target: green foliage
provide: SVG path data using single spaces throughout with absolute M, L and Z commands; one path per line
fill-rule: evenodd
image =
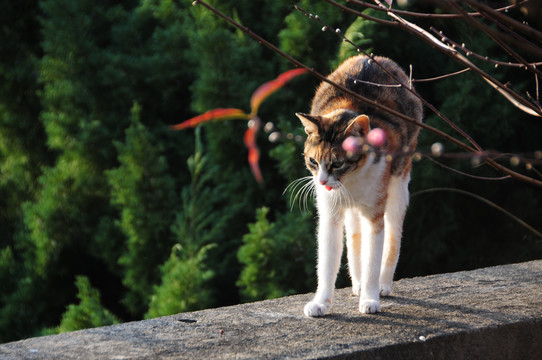
M 192 131 L 173 132 L 166 127 L 216 107 L 237 107 L 248 111 L 250 95 L 261 84 L 293 66 L 200 6 L 169 0 L 114 1 L 25 0 L 0 3 L 0 267 L 0 342 L 52 332 L 100 325 L 313 290 L 315 266 L 314 216 L 300 211 L 283 193 L 288 184 L 308 174 L 302 160 L 303 143 L 285 138 L 271 145 L 260 131 L 261 166 L 265 183 L 259 186 L 250 172 L 243 135 L 247 125 L 241 121 L 216 122 Z M 398 277 L 418 275 L 542 257 L 541 242 L 512 221 L 475 200 L 441 191 L 413 196 L 407 217 Z M 442 81 L 417 84 L 416 90 L 477 139 L 484 148 L 522 152 L 537 151 L 542 133 L 541 124 L 519 113 L 474 74 L 465 74 Z M 292 7 L 290 0 L 211 0 L 211 4 L 323 74 L 356 51 Z M 412 64 L 414 78 L 430 77 L 457 70 L 457 65 L 404 31 L 355 18 L 323 2 L 300 0 L 299 5 L 344 33 L 367 51 L 393 58 L 405 69 Z M 436 186 L 462 188 L 490 199 L 535 226 L 540 218 L 539 190 L 514 182 L 489 182 L 464 178 L 425 160 L 413 166 L 411 193 Z M 264 123 L 270 121 L 282 132 L 305 136 L 294 113 L 308 110 L 318 81 L 308 74 L 293 81 L 263 103 L 259 112 Z M 437 24 L 445 33 L 465 41 L 471 50 L 507 61 L 501 50 L 477 31 L 454 20 Z M 532 80 L 521 71 L 480 65 L 522 92 Z M 473 168 L 468 161 L 450 161 L 446 164 L 480 175 L 495 175 L 487 166 Z M 451 133 L 449 127 L 427 110 L 425 122 Z M 426 151 L 437 138 L 422 131 L 419 148 Z M 433 20 L 416 19 L 426 29 Z M 446 151 L 457 150 L 445 143 Z
M 276 222 L 270 222 L 267 218 L 270 209 L 265 207 L 256 210 L 256 222 L 248 225 L 250 232 L 243 237 L 243 244 L 239 249 L 238 256 L 240 261 L 244 266 L 237 283 L 241 290 L 244 300 L 249 301 L 259 300 L 287 295 L 300 291 L 306 291 L 313 284 L 315 260 L 312 252 L 306 250 L 314 247 L 314 229 L 309 219 L 309 214 L 300 214 L 289 212 L 280 215 Z
M 22 214 L 23 204 L 34 199 L 38 188 L 37 178 L 41 172 L 40 167 L 49 163 L 51 154 L 44 144 L 46 140 L 42 124 L 37 120 L 41 109 L 37 94 L 39 86 L 36 76 L 38 70 L 41 53 L 39 41 L 38 1 L 24 0 L 19 2 L 1 2 L 0 7 L 0 22 L 2 26 L 0 37 L 0 342 L 5 339 L 15 339 L 35 329 L 36 324 L 30 315 L 24 316 L 23 307 L 29 305 L 26 301 L 28 277 L 24 269 L 22 253 L 24 246 L 21 234 L 24 224 Z M 29 304 L 36 309 L 40 306 Z
M 161 284 L 155 287 L 154 292 L 151 298 L 149 309 L 145 316 L 147 318 L 151 318 L 207 308 L 213 304 L 212 293 L 208 285 L 214 274 L 205 262 L 207 253 L 213 246 L 209 245 L 202 247 L 194 254 L 185 251 L 180 244 L 176 244 L 172 249 L 170 257 L 161 268 L 162 277 Z
M 295 58 L 303 61 L 307 66 L 324 65 L 323 72 L 327 72 L 331 63 L 330 59 L 334 58 L 340 44 L 332 34 L 326 33 L 322 34 L 321 25 L 314 21 L 309 21 L 300 11 L 292 11 L 285 19 L 286 26 L 279 34 L 280 44 L 280 48 Z M 308 0 L 301 0 L 298 5 L 304 9 L 320 16 L 328 24 L 332 27 L 341 27 L 352 22 L 355 18 L 347 14 L 334 7 L 324 3 L 315 3 Z
M 92 287 L 88 278 L 84 276 L 77 276 L 75 283 L 77 290 L 77 297 L 79 301 L 78 305 L 72 304 L 68 306 L 66 311 L 62 316 L 61 322 L 55 332 L 60 333 L 70 331 L 116 324 L 120 322 L 118 318 L 103 306 L 100 299 L 100 292 L 96 289 Z
M 227 223 L 231 220 L 231 216 L 216 217 L 213 213 L 213 209 L 224 197 L 221 187 L 213 188 L 209 186 L 216 170 L 208 164 L 208 159 L 203 154 L 203 145 L 201 141 L 200 129 L 196 129 L 196 142 L 195 153 L 187 161 L 188 168 L 191 179 L 191 184 L 183 189 L 182 196 L 182 207 L 171 227 L 177 243 L 172 247 L 170 257 L 160 268 L 161 278 L 160 285 L 155 286 L 150 301 L 150 305 L 145 317 L 149 318 L 200 309 L 208 307 L 215 303 L 213 291 L 209 288 L 215 275 L 209 255 L 211 249 L 217 248 L 216 240 L 227 228 Z M 215 262 L 220 264 L 224 260 Z
M 5 300 L 6 295 L 10 293 L 16 285 L 17 275 L 16 270 L 17 272 L 18 265 L 14 256 L 14 253 L 11 247 L 7 246 L 0 250 L 0 295 L 0 300 L 3 303 L 7 302 Z
M 359 17 L 352 22 L 350 26 L 346 30 L 344 35 L 359 48 L 369 54 L 374 52 L 375 42 L 379 40 L 374 38 L 378 36 L 378 30 L 382 28 L 382 26 L 375 22 L 369 21 Z M 345 60 L 352 56 L 358 55 L 359 54 L 355 46 L 354 46 L 348 42 L 342 42 L 339 49 L 336 63 L 333 65 L 337 66 Z M 372 17 L 385 19 L 386 15 L 379 11 L 368 9 L 365 13 Z
M 174 215 L 171 210 L 175 208 L 178 201 L 175 190 L 175 183 L 164 155 L 163 146 L 141 122 L 140 117 L 141 110 L 138 104 L 134 104 L 132 111 L 132 123 L 126 131 L 125 143 L 116 142 L 120 166 L 106 172 L 111 187 L 112 203 L 121 210 L 120 228 L 127 238 L 126 249 L 118 260 L 125 272 L 123 283 L 130 290 L 123 301 L 134 314 L 144 313 L 148 305 L 148 294 L 152 291 L 152 286 L 158 279 L 158 265 L 165 260 L 164 253 L 171 244 L 170 226 L 174 219 Z
M 302 146 L 293 142 L 285 142 L 278 145 L 270 151 L 271 158 L 276 161 L 276 166 L 278 171 L 283 177 L 289 181 L 292 181 L 305 175 L 306 173 L 304 166 L 303 158 L 299 155 L 302 151 Z
M 250 233 L 243 237 L 244 245 L 240 248 L 238 253 L 239 261 L 245 265 L 237 284 L 242 288 L 242 292 L 246 300 L 258 300 L 268 298 L 275 298 L 282 295 L 279 285 L 275 281 L 275 269 L 271 263 L 274 257 L 273 241 L 272 239 L 274 227 L 266 218 L 269 208 L 264 207 L 257 210 L 256 215 L 256 222 L 248 225 Z

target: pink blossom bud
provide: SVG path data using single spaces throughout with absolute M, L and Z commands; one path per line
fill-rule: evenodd
M 349 136 L 343 141 L 342 146 L 344 150 L 350 153 L 354 153 L 355 152 L 360 148 L 361 144 L 361 142 L 359 138 L 353 136 Z
M 368 143 L 374 146 L 379 147 L 384 145 L 386 141 L 386 134 L 384 130 L 380 128 L 375 128 L 370 131 L 367 135 L 367 139 Z M 344 148 L 344 144 L 343 142 L 343 146 Z

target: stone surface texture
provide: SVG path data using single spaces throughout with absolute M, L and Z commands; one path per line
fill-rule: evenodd
M 542 359 L 542 260 L 467 271 L 400 280 L 394 283 L 393 295 L 382 300 L 382 312 L 374 315 L 362 315 L 357 310 L 357 297 L 351 295 L 351 289 L 338 289 L 332 314 L 322 318 L 308 318 L 303 315 L 303 305 L 311 299 L 312 294 L 298 295 L 260 302 L 187 313 L 153 319 L 24 340 L 0 345 L 0 359 L 267 359 L 535 359 Z

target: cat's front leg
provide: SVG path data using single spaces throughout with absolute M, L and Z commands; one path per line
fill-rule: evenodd
M 336 277 L 339 269 L 343 247 L 343 223 L 342 218 L 333 217 L 326 214 L 321 214 L 318 229 L 318 245 L 317 272 L 318 284 L 316 293 L 312 301 L 306 304 L 304 310 L 305 315 L 312 317 L 324 316 L 330 312 L 332 304 Z
M 345 212 L 345 223 L 347 251 L 348 264 L 352 285 L 352 290 L 353 294 L 358 296 L 360 295 L 361 281 L 360 282 L 361 274 L 361 231 L 360 222 L 361 220 L 358 212 L 353 209 L 350 209 Z
M 362 246 L 362 261 L 361 286 L 359 308 L 360 313 L 375 313 L 381 311 L 380 299 L 380 276 L 381 262 L 383 250 L 384 234 L 384 229 L 383 218 L 380 217 L 375 219 L 363 219 L 362 224 L 363 239 Z

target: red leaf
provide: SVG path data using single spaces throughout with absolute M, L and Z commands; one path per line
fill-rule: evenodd
M 231 108 L 217 108 L 209 111 L 205 113 L 175 125 L 170 125 L 170 128 L 174 130 L 182 130 L 188 128 L 192 128 L 198 125 L 198 124 L 213 120 L 218 120 L 241 119 L 248 119 L 251 117 L 243 111 L 239 109 Z
M 263 84 L 252 94 L 251 101 L 251 112 L 253 115 L 256 114 L 260 104 L 270 95 L 282 87 L 287 82 L 293 78 L 299 75 L 303 74 L 307 72 L 307 70 L 303 68 L 297 68 L 285 72 L 281 74 L 275 79 L 270 81 Z
M 245 144 L 249 151 L 248 156 L 248 161 L 251 167 L 253 174 L 255 178 L 259 183 L 263 183 L 263 178 L 259 166 L 259 150 L 256 144 L 256 139 L 257 135 L 260 125 L 260 120 L 258 117 L 254 117 L 253 120 L 246 131 L 244 136 L 244 140 Z

